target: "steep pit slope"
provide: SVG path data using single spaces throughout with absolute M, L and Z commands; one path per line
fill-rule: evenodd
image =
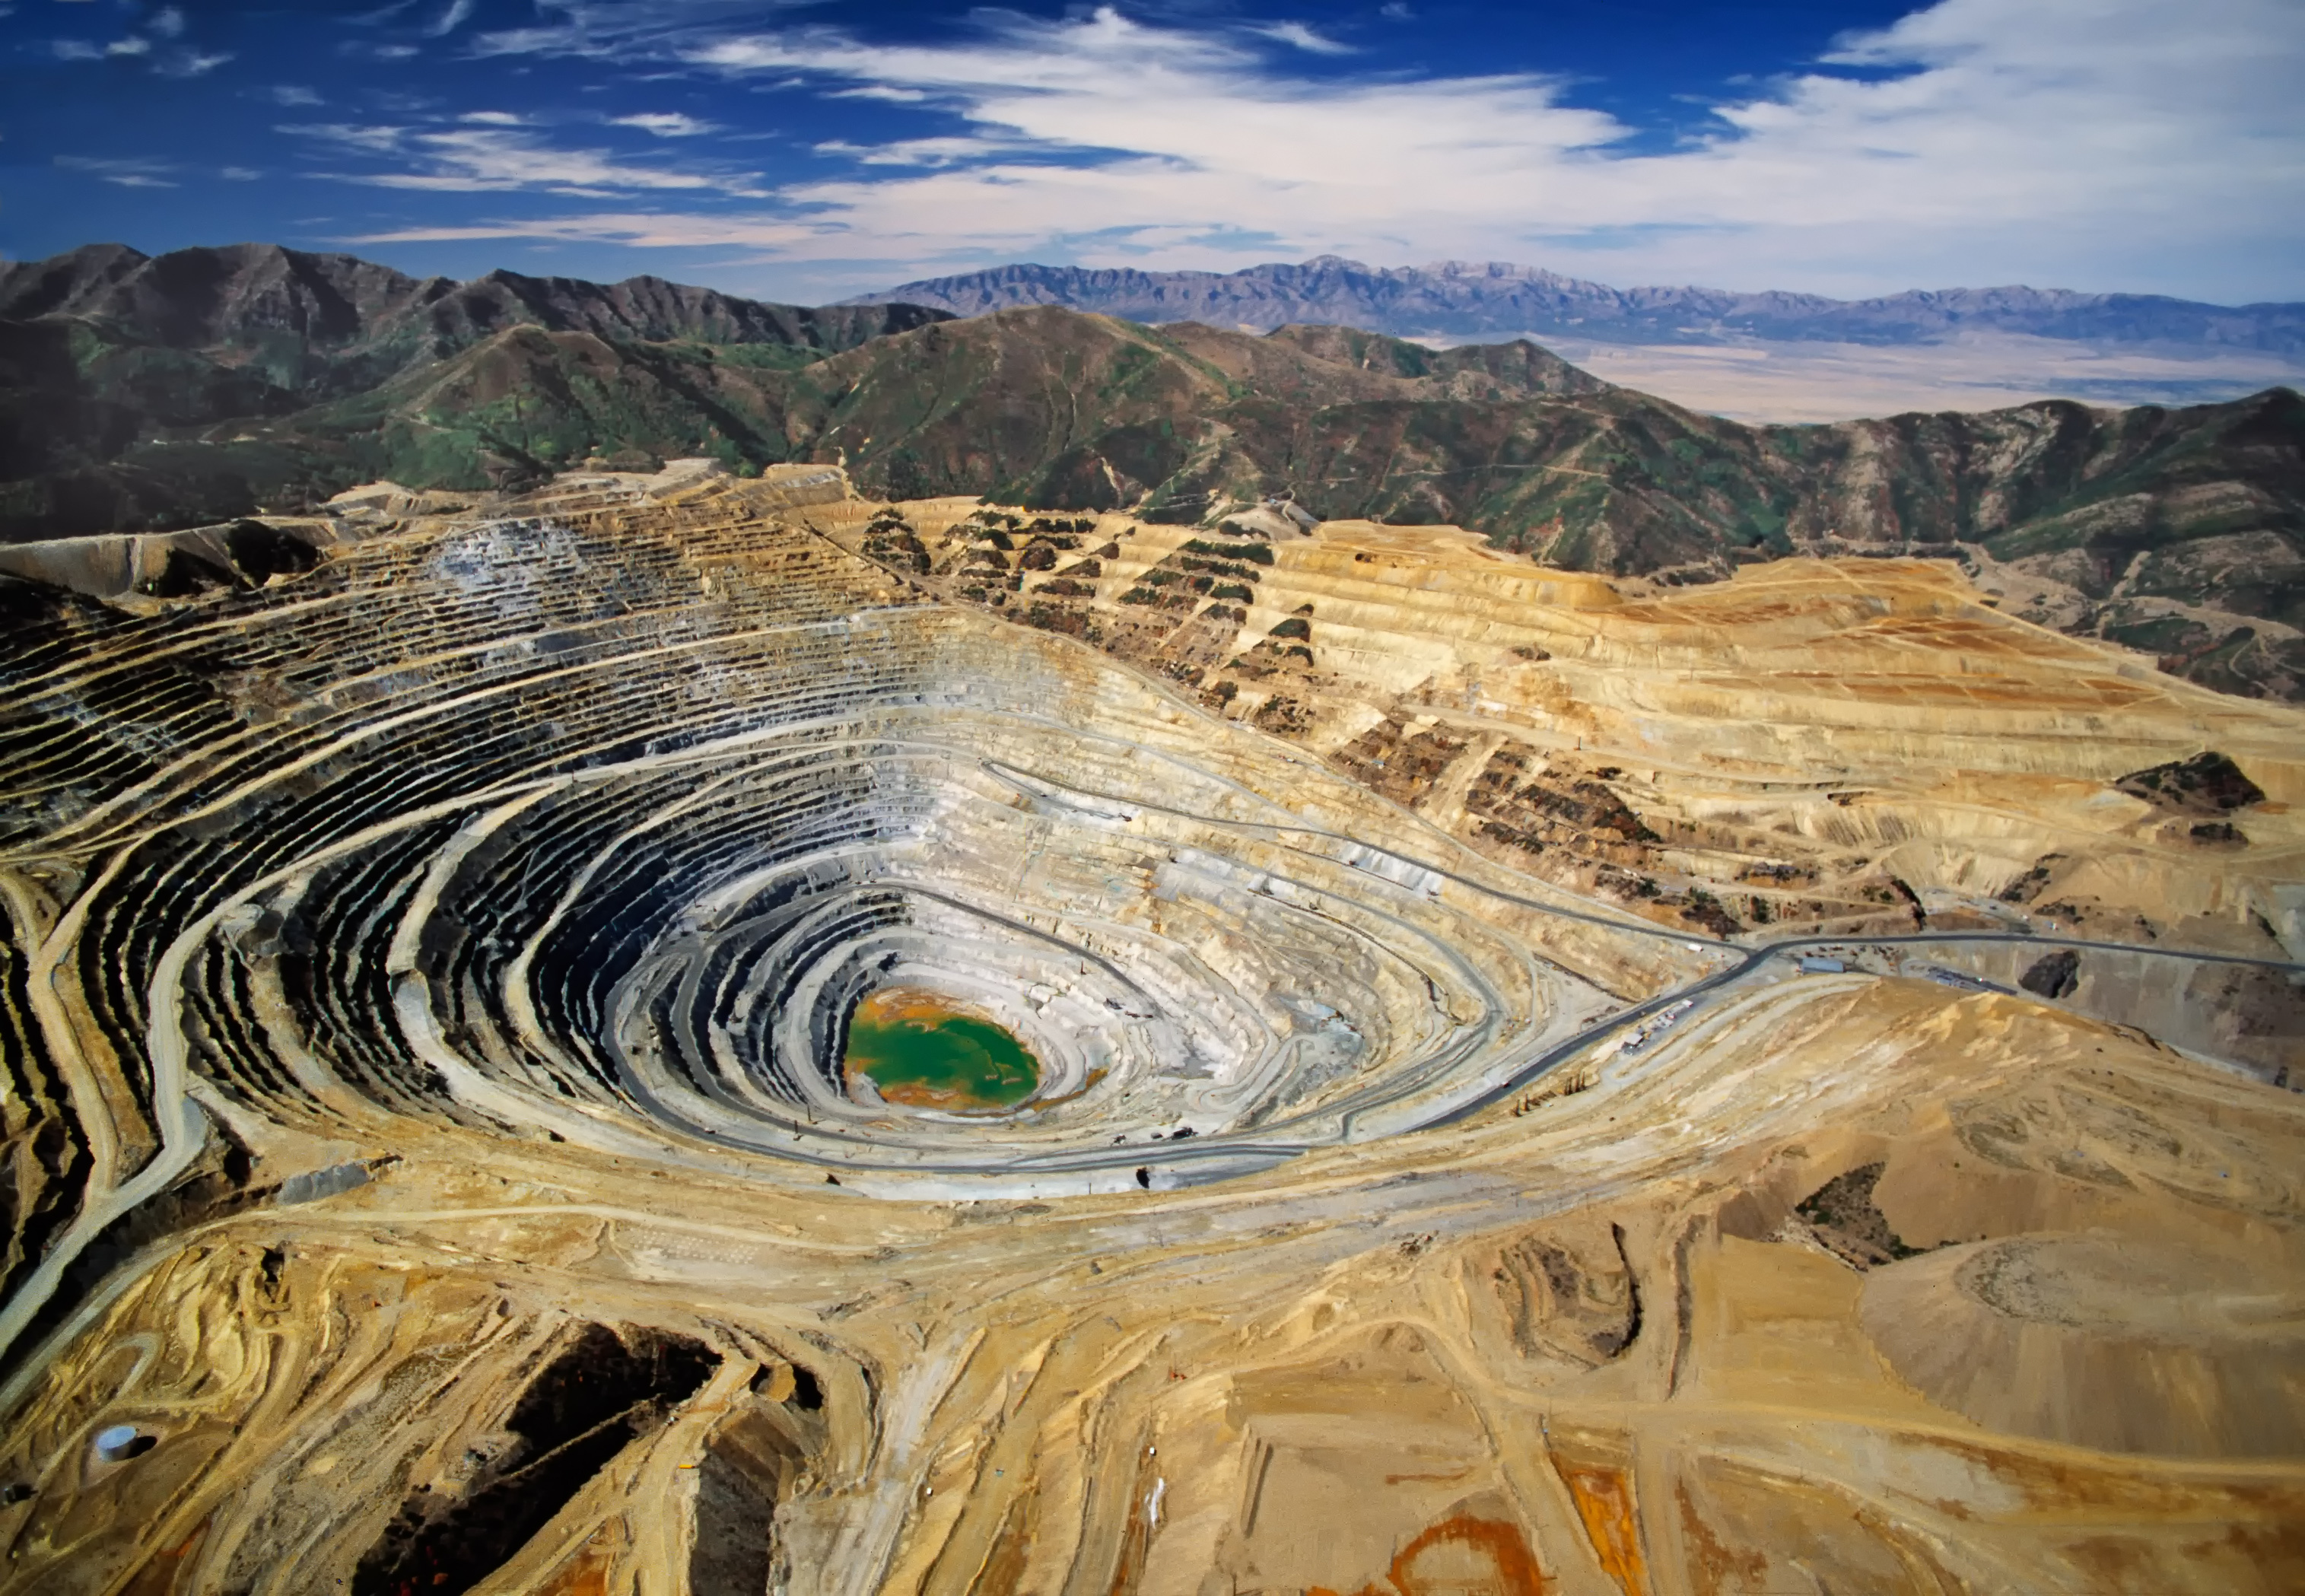
M 378 1114 L 499 1130 L 617 1156 L 652 1148 L 709 1166 L 771 1156 L 866 1184 L 911 1173 L 1008 1194 L 1148 1185 L 1144 1142 L 1197 1137 L 1157 1173 L 1236 1171 L 1325 1142 L 1366 1139 L 1476 1098 L 1608 1005 L 1646 999 L 1706 960 L 1635 916 L 1598 913 L 1466 854 L 1447 877 L 1378 845 L 1396 821 L 1352 784 L 1175 701 L 1093 650 L 943 606 L 777 514 L 843 489 L 838 472 L 799 467 L 752 483 L 709 471 L 583 479 L 551 495 L 438 520 L 344 522 L 315 565 L 288 580 L 106 607 L 34 577 L 2 578 L 14 625 L 7 877 L 26 1115 L 13 1146 L 23 1205 L 7 1329 L 63 1303 L 55 1281 L 147 1193 L 200 1163 L 208 1123 L 293 1122 L 313 1134 Z M 969 1116 L 897 1112 L 844 1077 L 842 1039 L 857 1000 L 883 984 L 943 993 L 1008 1028 L 1038 1060 L 1038 1089 L 993 1137 Z
M 1284 542 L 1094 517 L 855 501 L 825 467 L 737 480 L 694 464 L 454 507 L 379 488 L 282 531 L 311 556 L 255 574 L 216 533 L 217 579 L 145 594 L 52 548 L 7 579 L 0 981 L 10 1229 L 0 1413 L 0 1592 L 2286 1592 L 2305 1579 L 2305 1412 L 2287 1370 L 2305 1305 L 2305 1107 L 2276 1084 L 2305 1028 L 2267 1006 L 2298 981 L 2300 711 L 2212 694 L 1993 612 L 1942 565 L 1790 562 L 1669 592 L 1530 568 L 1454 530 L 1331 525 Z M 872 1101 L 840 1073 L 846 1020 L 870 992 L 903 988 L 995 1018 L 1035 1053 L 1039 1088 L 999 1116 Z M 2264 1024 L 2182 1028 L 2204 974 Z
M 2021 929 L 2148 946 L 2164 938 L 2276 961 L 2305 955 L 2296 802 L 2305 791 L 2295 711 L 2252 704 L 2184 683 L 2101 644 L 2063 637 L 2000 612 L 1948 562 L 1792 559 L 1742 568 L 1731 582 L 1677 588 L 1534 569 L 1461 531 L 1349 522 L 1218 535 L 1119 517 L 1059 517 L 946 501 L 812 506 L 802 513 L 843 544 L 955 600 L 1089 642 L 1174 681 L 1217 716 L 1278 735 L 1490 858 L 1700 935 L 1833 937 Z M 2144 1023 L 2273 1073 L 2284 1066 L 2301 1012 L 2287 985 L 2199 972 L 2171 986 L 2093 955 L 2081 971 L 2107 1017 Z

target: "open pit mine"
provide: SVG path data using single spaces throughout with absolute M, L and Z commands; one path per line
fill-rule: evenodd
M 1949 560 L 1782 558 L 1699 587 L 1536 568 L 1456 529 L 1325 521 L 1277 502 L 1199 528 L 954 499 L 875 502 L 826 464 L 738 477 L 694 461 L 649 473 L 574 472 L 519 496 L 359 488 L 302 515 L 0 549 L 0 1057 L 5 1057 L 0 1596 L 371 1593 L 1667 1596 L 1667 1592 L 2288 1592 L 2305 1574 L 2305 709 L 2223 694 L 2015 615 Z

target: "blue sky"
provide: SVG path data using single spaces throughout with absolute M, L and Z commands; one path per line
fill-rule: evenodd
M 976 8 L 902 0 L 428 0 L 349 4 L 0 0 L 0 252 L 21 259 L 103 239 L 148 250 L 252 239 L 355 252 L 412 271 L 471 276 L 498 266 L 610 279 L 642 272 L 806 301 L 1008 260 L 1221 269 L 1334 251 L 1387 266 L 1452 259 L 1514 260 L 1622 284 L 1682 282 L 1854 294 L 2016 282 L 2233 301 L 2305 298 L 2305 6 L 2295 0 L 1942 0 L 1936 4 L 1420 0 L 1287 4 L 1232 0 Z

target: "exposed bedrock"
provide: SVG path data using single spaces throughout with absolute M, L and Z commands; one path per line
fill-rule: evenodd
M 38 548 L 0 588 L 0 1596 L 471 1591 L 481 1596 L 1255 1592 L 2294 1591 L 2305 1575 L 2296 1312 L 2305 1102 L 2293 1090 L 2301 836 L 2300 713 L 2153 679 L 1978 605 L 1941 567 L 1778 563 L 1737 582 L 1647 595 L 1522 572 L 1452 530 L 1343 527 L 1198 539 L 1114 516 L 1029 520 L 979 505 L 867 505 L 815 467 L 746 482 L 672 468 L 465 508 L 378 490 L 295 532 L 313 558 L 145 591 L 159 548 Z M 857 1006 L 876 992 L 999 1023 L 1038 1061 L 1022 1100 L 962 1112 L 843 1068 Z M 1011 624 L 1032 572 L 1071 607 Z
M 940 607 L 770 511 L 800 491 L 841 492 L 821 471 L 810 483 L 678 480 L 567 488 L 490 514 L 403 523 L 337 545 L 309 576 L 123 613 L 55 587 L 12 581 L 7 740 L 11 1023 L 26 1060 L 19 1095 L 53 1117 L 18 1146 L 47 1161 L 20 1219 L 12 1333 L 55 1284 L 35 1277 L 188 1164 L 215 1120 L 245 1138 L 271 1125 L 351 1136 L 405 1118 L 736 1169 L 762 1154 L 856 1177 L 902 1171 L 1025 1193 L 1130 1186 L 1152 1139 L 1198 1139 L 1165 1180 L 1222 1176 L 1317 1143 L 1366 1137 L 1491 1086 L 1612 1001 L 1658 991 L 1687 954 L 1654 926 L 1553 917 L 1535 888 L 1244 727 L 1229 726 L 1077 644 Z M 1005 1024 L 1040 1060 L 1038 1091 L 999 1119 L 895 1107 L 843 1079 L 846 1017 L 864 993 L 892 983 L 938 992 Z

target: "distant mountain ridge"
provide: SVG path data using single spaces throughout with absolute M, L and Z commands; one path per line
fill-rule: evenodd
M 1402 336 L 1524 334 L 1620 343 L 1716 343 L 1748 338 L 1898 345 L 1934 342 L 1969 330 L 2118 344 L 2210 345 L 2277 352 L 2305 352 L 2305 302 L 2225 307 L 2153 295 L 2084 293 L 2020 286 L 1907 293 L 1858 301 L 1788 293 L 1741 293 L 1687 286 L 1620 289 L 1536 268 L 1502 263 L 1448 262 L 1426 267 L 1376 267 L 1330 254 L 1299 264 L 1267 264 L 1228 274 L 1016 265 L 909 283 L 847 303 L 919 303 L 969 317 L 1004 308 L 1053 304 L 1150 323 L 1187 320 L 1263 330 L 1294 323 L 1332 323 Z

